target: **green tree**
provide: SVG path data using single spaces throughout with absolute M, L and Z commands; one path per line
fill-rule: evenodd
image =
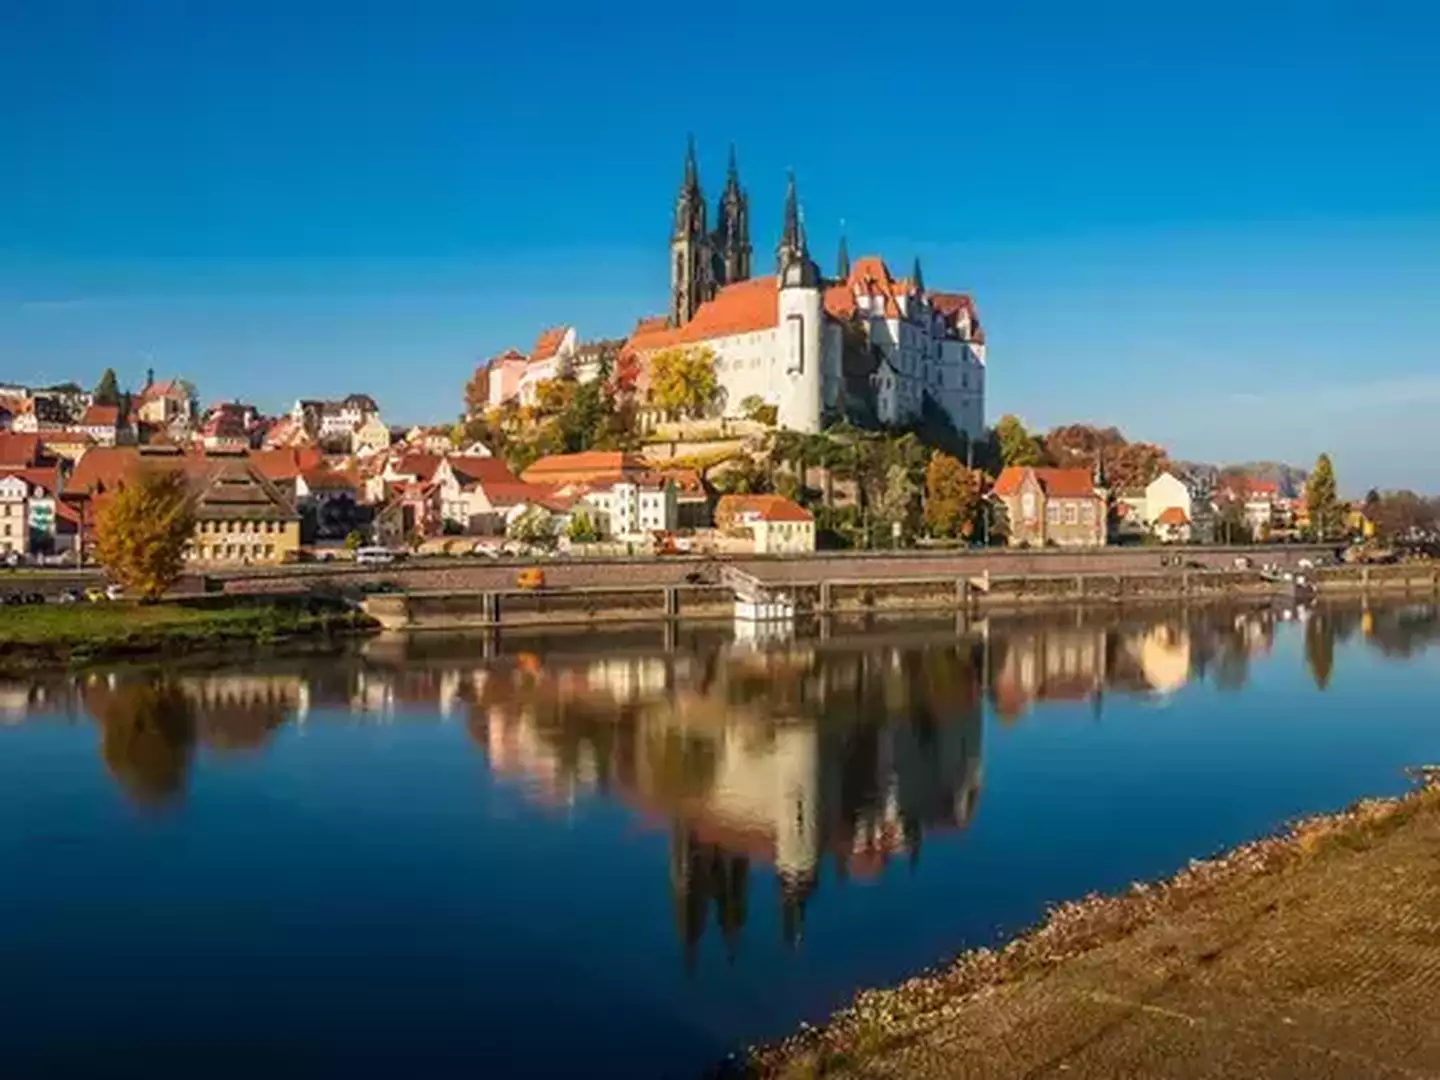
M 650 384 L 653 403 L 670 418 L 703 416 L 715 403 L 719 388 L 716 374 L 714 353 L 709 348 L 669 349 L 658 353 L 650 360 Z
M 760 395 L 749 395 L 740 402 L 741 413 L 747 420 L 773 427 L 776 423 L 778 418 L 778 410 L 776 406 L 766 403 Z
M 1037 466 L 1043 463 L 1044 452 L 1040 441 L 1029 433 L 1018 417 L 1006 414 L 996 423 L 995 430 L 1001 466 Z
M 874 523 L 887 529 L 893 538 L 896 534 L 896 525 L 902 541 L 913 536 L 919 490 L 910 471 L 903 463 L 893 462 L 886 468 L 884 483 L 876 502 L 872 516 Z
M 1335 476 L 1331 459 L 1325 452 L 1318 457 L 1314 467 L 1306 482 L 1305 498 L 1312 531 L 1319 540 L 1334 539 L 1339 535 L 1343 524 L 1341 510 L 1337 497 Z
M 126 590 L 146 601 L 157 600 L 178 578 L 182 570 L 185 550 L 191 539 L 196 521 L 186 476 L 180 468 L 145 468 L 130 474 L 97 519 L 96 550 L 99 561 Z
M 524 543 L 539 546 L 546 546 L 555 540 L 551 513 L 541 506 L 529 506 L 508 524 L 505 534 L 511 539 Z
M 120 391 L 117 378 L 113 369 L 107 367 L 103 372 L 93 392 L 94 403 L 98 405 L 111 406 L 120 405 Z
M 931 535 L 937 537 L 969 537 L 973 534 L 977 517 L 983 498 L 983 475 L 977 470 L 968 469 L 958 460 L 950 455 L 936 452 L 931 458 L 925 474 L 924 522 Z
M 570 540 L 576 543 L 593 543 L 600 539 L 599 532 L 588 513 L 582 510 L 574 513 L 567 528 L 567 535 Z

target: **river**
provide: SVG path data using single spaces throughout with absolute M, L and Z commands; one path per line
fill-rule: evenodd
M 827 633 L 759 641 L 726 628 L 643 629 L 503 639 L 377 638 L 335 654 L 282 656 L 230 666 L 135 668 L 0 683 L 0 1076 L 693 1076 L 731 1050 L 821 1019 L 859 988 L 895 982 L 966 947 L 993 943 L 1037 920 L 1049 903 L 1158 876 L 1301 815 L 1405 788 L 1404 766 L 1440 760 L 1440 618 L 1432 605 L 1223 607 L 1127 614 L 1069 611 L 984 620 L 836 622 Z

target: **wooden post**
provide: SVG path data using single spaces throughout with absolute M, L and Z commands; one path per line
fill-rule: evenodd
M 832 611 L 832 588 L 831 583 L 828 579 L 821 581 L 820 586 L 819 605 L 821 613 L 828 613 Z
M 679 597 L 679 590 L 677 586 L 667 586 L 664 590 L 664 608 L 667 619 L 673 619 L 678 618 L 680 610 Z
M 1075 594 L 1077 599 L 1083 600 L 1085 595 L 1085 579 L 1083 574 L 1075 574 Z
M 484 619 L 490 626 L 498 626 L 500 621 L 500 611 L 499 594 L 494 592 L 483 592 L 482 597 L 482 610 Z
M 955 586 L 955 603 L 956 607 L 963 611 L 968 611 L 970 602 L 970 584 L 967 578 L 961 577 L 956 579 Z

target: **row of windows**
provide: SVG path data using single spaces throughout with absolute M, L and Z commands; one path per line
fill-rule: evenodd
M 201 534 L 225 534 L 239 532 L 250 533 L 254 532 L 273 533 L 283 533 L 286 523 L 270 521 L 256 522 L 234 521 L 202 521 L 197 524 L 197 532 Z
M 217 544 L 213 546 L 201 546 L 197 548 L 195 557 L 202 561 L 271 560 L 275 557 L 275 548 L 273 544 Z

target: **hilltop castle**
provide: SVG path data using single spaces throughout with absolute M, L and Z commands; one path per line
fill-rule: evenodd
M 748 196 L 741 186 L 733 151 L 711 231 L 692 144 L 687 149 L 670 240 L 670 302 L 668 314 L 641 318 L 618 349 L 640 360 L 640 390 L 646 391 L 646 361 L 659 352 L 679 347 L 707 348 L 715 358 L 721 413 L 740 416 L 743 402 L 756 398 L 776 407 L 778 425 L 801 431 L 818 431 L 828 419 L 844 416 L 862 424 L 902 425 L 919 419 L 928 407 L 941 410 L 956 428 L 974 437 L 984 432 L 985 342 L 973 302 L 967 294 L 928 290 L 917 257 L 910 278 L 896 278 L 879 256 L 850 259 L 842 236 L 834 274 L 826 276 L 810 255 L 793 175 L 788 180 L 774 274 L 752 278 Z M 490 361 L 490 401 L 495 405 L 511 399 L 532 402 L 539 383 L 567 373 L 583 380 L 598 372 L 598 346 L 581 343 L 573 327 L 561 326 L 544 331 L 528 356 L 513 349 Z

